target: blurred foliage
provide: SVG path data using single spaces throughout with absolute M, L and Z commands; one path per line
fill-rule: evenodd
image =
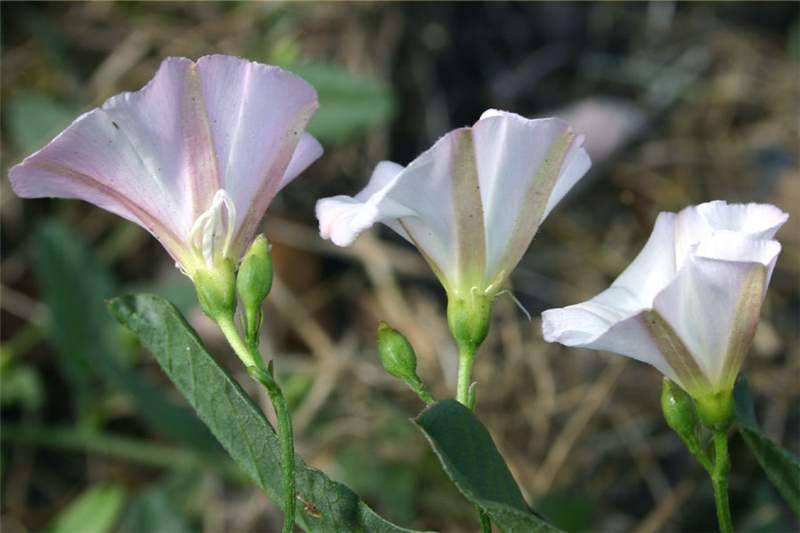
M 393 96 L 387 87 L 366 77 L 352 74 L 333 64 L 317 63 L 299 63 L 286 67 L 303 78 L 317 89 L 320 105 L 307 129 L 323 143 L 330 142 L 335 143 L 348 140 L 391 118 L 395 107 Z
M 108 533 L 112 531 L 119 515 L 123 508 L 126 497 L 126 490 L 122 485 L 103 484 L 91 487 L 72 502 L 68 506 L 56 519 L 50 528 L 48 528 L 49 533 L 74 533 L 78 531 L 85 533 Z
M 346 251 L 320 242 L 312 214 L 316 198 L 360 190 L 377 160 L 390 159 L 405 165 L 447 130 L 472 122 L 489 106 L 533 116 L 556 113 L 582 124 L 590 151 L 607 145 L 590 174 L 549 217 L 513 278 L 515 294 L 535 317 L 544 308 L 582 301 L 608 285 L 640 250 L 657 212 L 711 199 L 775 202 L 793 216 L 778 236 L 783 246 L 747 369 L 762 433 L 796 453 L 800 447 L 799 231 L 798 74 L 800 22 L 797 3 L 285 3 L 2 2 L 2 50 L 2 167 L 5 172 L 80 114 L 120 91 L 140 89 L 165 56 L 227 53 L 285 66 L 316 85 L 322 105 L 310 128 L 325 144 L 326 155 L 279 195 L 265 219 L 278 277 L 265 311 L 264 342 L 291 399 L 300 453 L 309 463 L 357 490 L 370 505 L 404 526 L 462 533 L 476 529 L 474 510 L 452 486 L 432 453 L 407 419 L 419 411 L 419 401 L 381 372 L 372 337 L 378 319 L 386 319 L 406 332 L 417 351 L 420 375 L 438 398 L 449 397 L 453 355 L 437 284 L 417 254 L 389 232 L 377 231 Z M 280 526 L 280 513 L 219 450 L 149 355 L 105 315 L 103 299 L 129 291 L 151 291 L 175 302 L 225 368 L 239 369 L 218 333 L 197 310 L 192 285 L 175 270 L 167 254 L 141 228 L 79 202 L 19 201 L 2 179 L 0 241 L 0 385 L 2 460 L 0 512 L 4 532 L 45 531 L 86 491 L 104 508 L 88 515 L 122 531 L 273 531 Z M 488 341 L 477 358 L 478 409 L 527 500 L 565 530 L 697 531 L 714 528 L 712 495 L 702 474 L 661 419 L 658 405 L 659 375 L 652 368 L 600 355 L 543 344 L 537 319 L 527 324 L 508 301 L 499 301 Z M 741 437 L 732 438 L 734 523 L 743 531 L 797 530 L 796 519 L 768 480 Z M 246 378 L 238 380 L 260 401 Z M 577 103 L 583 114 L 566 114 Z

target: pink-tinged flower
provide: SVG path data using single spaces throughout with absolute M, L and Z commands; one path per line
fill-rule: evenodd
M 448 133 L 406 167 L 387 161 L 378 163 L 367 186 L 354 197 L 337 196 L 320 200 L 316 208 L 322 236 L 340 246 L 350 245 L 360 233 L 377 222 L 383 222 L 418 248 L 452 298 L 478 294 L 493 299 L 525 252 L 543 220 L 558 202 L 590 167 L 590 161 L 582 145 L 584 137 L 574 134 L 564 121 L 554 118 L 530 120 L 512 113 L 489 110 L 471 127 L 460 128 Z
M 765 295 L 781 246 L 772 237 L 788 218 L 787 214 L 769 204 L 728 204 L 721 200 L 686 208 L 678 213 L 660 213 L 650 238 L 638 256 L 607 290 L 585 302 L 564 308 L 545 311 L 543 315 L 543 333 L 547 341 L 614 352 L 651 364 L 698 400 L 730 392 L 752 341 Z
M 156 236 L 188 276 L 223 259 L 236 262 L 252 240 L 258 225 L 275 194 L 323 154 L 320 144 L 303 130 L 317 107 L 317 94 L 306 81 L 282 69 L 229 56 L 213 55 L 194 61 L 184 58 L 165 59 L 153 79 L 140 91 L 113 96 L 101 106 L 82 115 L 50 143 L 10 170 L 12 189 L 22 198 L 57 197 L 82 199 L 139 224 Z

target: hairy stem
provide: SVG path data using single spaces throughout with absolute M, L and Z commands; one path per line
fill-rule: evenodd
M 730 461 L 728 451 L 728 437 L 726 431 L 715 431 L 713 435 L 714 450 L 715 452 L 713 468 L 710 473 L 714 491 L 717 516 L 718 520 L 718 526 L 721 533 L 733 533 L 733 528 L 728 493 L 728 476 L 730 469 Z
M 459 343 L 459 368 L 457 384 L 457 401 L 471 409 L 474 409 L 474 404 L 470 400 L 471 373 L 476 351 L 476 348 Z M 479 514 L 482 533 L 491 533 L 492 530 L 490 517 L 481 508 L 476 506 Z
M 227 340 L 237 355 L 241 359 L 251 376 L 265 387 L 270 398 L 277 420 L 277 434 L 281 444 L 281 460 L 282 478 L 284 490 L 284 516 L 283 533 L 293 533 L 296 502 L 295 461 L 292 424 L 285 398 L 280 387 L 274 379 L 272 369 L 265 364 L 258 350 L 257 343 L 252 340 L 248 343 L 241 338 L 232 316 L 217 319 L 218 324 Z
M 465 346 L 459 343 L 459 367 L 457 385 L 457 401 L 469 407 L 469 389 L 471 382 L 471 373 L 476 350 L 474 347 Z
M 478 508 L 480 519 L 481 533 L 492 533 L 492 529 L 491 522 L 489 515 L 484 511 L 482 509 Z

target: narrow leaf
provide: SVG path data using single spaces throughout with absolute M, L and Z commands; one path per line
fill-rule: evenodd
M 347 140 L 391 118 L 394 113 L 395 105 L 393 94 L 387 86 L 367 77 L 349 72 L 337 64 L 321 63 L 300 63 L 289 65 L 289 69 L 303 78 L 314 86 L 318 92 L 320 106 L 311 121 L 308 130 L 322 142 L 339 142 Z
M 112 314 L 138 336 L 155 357 L 163 369 L 234 459 L 272 500 L 283 507 L 279 456 L 280 444 L 273 428 L 251 398 L 205 349 L 199 338 L 172 304 L 155 295 L 127 295 L 112 300 L 109 305 Z M 297 456 L 296 484 L 299 500 L 297 522 L 307 530 L 317 532 L 346 532 L 407 533 L 411 531 L 394 525 L 379 517 L 348 488 L 330 479 L 321 472 L 308 466 Z
M 454 400 L 443 400 L 430 405 L 414 421 L 429 441 L 448 475 L 466 498 L 487 512 L 495 524 L 504 532 L 551 532 L 559 530 L 530 510 L 517 484 L 487 430 L 471 410 Z
M 749 383 L 743 375 L 735 386 L 734 394 L 736 405 L 736 421 L 740 433 L 772 483 L 787 502 L 795 514 L 800 515 L 800 459 L 775 443 L 760 431 L 757 424 Z
M 97 485 L 89 489 L 68 505 L 66 509 L 59 514 L 49 529 L 49 533 L 74 533 L 79 531 L 83 533 L 106 533 L 112 531 L 125 502 L 126 494 L 124 487 L 117 485 Z

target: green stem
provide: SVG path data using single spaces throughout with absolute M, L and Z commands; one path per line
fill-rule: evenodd
M 486 512 L 479 508 L 478 508 L 480 519 L 481 529 L 481 533 L 492 533 L 491 520 L 489 516 Z
M 231 347 L 243 363 L 246 368 L 255 367 L 263 371 L 267 371 L 265 365 L 260 355 L 257 351 L 251 349 L 245 341 L 241 338 L 234 321 L 233 316 L 225 316 L 216 318 L 217 323 L 226 339 Z
M 477 349 L 473 347 L 459 343 L 459 368 L 457 384 L 457 401 L 471 409 L 474 409 L 474 404 L 470 399 L 471 373 L 475 355 Z M 479 514 L 481 529 L 481 533 L 491 533 L 492 530 L 490 517 L 480 507 L 476 506 Z
M 457 401 L 469 407 L 469 389 L 471 382 L 471 373 L 476 350 L 474 347 L 467 346 L 459 343 L 459 367 L 457 385 Z
M 251 376 L 264 386 L 267 391 L 277 418 L 277 431 L 278 437 L 281 442 L 281 460 L 282 478 L 284 490 L 284 516 L 283 533 L 293 533 L 296 503 L 295 461 L 292 425 L 287 403 L 280 387 L 274 379 L 271 366 L 266 366 L 254 342 L 249 343 L 242 339 L 235 324 L 233 316 L 217 318 L 217 323 L 231 346 L 237 355 L 241 359 Z
M 278 429 L 278 434 L 281 440 L 282 474 L 284 486 L 284 497 L 285 501 L 283 533 L 292 533 L 294 529 L 294 521 L 296 505 L 295 468 L 295 458 L 293 442 L 293 432 L 291 419 L 285 398 L 278 384 L 273 379 L 264 383 L 269 395 L 277 417 Z
M 728 493 L 728 476 L 730 469 L 730 461 L 728 451 L 728 436 L 726 431 L 715 431 L 713 435 L 713 440 L 715 453 L 713 470 L 710 471 L 714 491 L 717 516 L 720 533 L 733 533 L 733 528 Z
M 424 386 L 424 384 L 420 381 L 413 381 L 409 380 L 406 383 L 412 391 L 416 393 L 419 398 L 427 405 L 433 404 L 436 400 Z

